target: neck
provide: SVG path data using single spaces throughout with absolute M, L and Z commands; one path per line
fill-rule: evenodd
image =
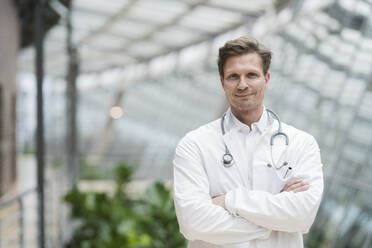
M 238 110 L 234 108 L 231 107 L 231 111 L 238 120 L 247 125 L 251 128 L 251 124 L 259 121 L 262 115 L 263 111 L 263 105 L 260 105 L 260 106 L 254 109 L 245 111 Z

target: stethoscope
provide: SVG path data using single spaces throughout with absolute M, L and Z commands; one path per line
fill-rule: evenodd
M 271 135 L 270 140 L 270 145 L 271 163 L 267 163 L 267 167 L 275 169 L 275 171 L 277 171 L 287 166 L 287 170 L 283 178 L 286 178 L 287 175 L 290 170 L 292 170 L 287 160 L 287 154 L 289 143 L 289 139 L 287 134 L 283 132 L 282 131 L 281 123 L 280 119 L 276 113 L 271 110 L 266 108 L 267 113 L 269 114 L 269 113 L 278 121 L 279 125 L 277 131 L 273 134 Z M 274 161 L 273 156 L 273 151 L 274 139 L 278 136 L 282 135 L 285 139 L 285 150 L 282 154 L 278 160 L 279 161 L 281 160 L 282 156 L 285 156 L 285 160 L 284 160 L 283 164 L 278 166 Z M 222 158 L 224 167 L 228 168 L 232 166 L 234 163 L 234 159 L 228 148 L 226 144 L 224 142 L 225 149 L 225 153 Z M 226 134 L 225 133 L 224 122 L 226 116 L 225 112 L 221 119 L 221 127 L 222 135 Z

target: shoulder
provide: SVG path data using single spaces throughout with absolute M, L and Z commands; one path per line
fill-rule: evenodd
M 294 140 L 293 141 L 296 145 L 297 146 L 318 146 L 317 142 L 314 136 L 307 132 L 299 129 L 291 125 L 284 123 L 282 123 L 283 127 L 283 129 L 289 136 L 290 140 Z
M 220 123 L 220 119 L 217 119 L 188 132 L 185 135 L 178 143 L 178 147 L 184 145 L 190 145 L 192 144 L 197 145 L 202 143 L 203 141 L 208 140 L 213 137 L 216 137 L 219 131 Z

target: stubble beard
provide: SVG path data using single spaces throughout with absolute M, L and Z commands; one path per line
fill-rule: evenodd
M 243 115 L 251 113 L 253 111 L 257 110 L 260 106 L 261 105 L 251 100 L 247 101 L 249 102 L 237 102 L 232 101 L 230 104 L 231 108 L 233 108 L 234 112 L 238 112 L 235 114 L 243 114 Z

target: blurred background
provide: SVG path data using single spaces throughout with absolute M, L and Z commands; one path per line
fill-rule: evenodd
M 282 120 L 314 135 L 320 145 L 325 175 L 325 193 L 317 218 L 309 234 L 304 235 L 306 247 L 372 247 L 372 0 L 177 0 L 0 0 L 0 248 L 7 247 L 185 247 L 185 241 L 178 232 L 170 190 L 174 149 L 185 133 L 220 116 L 228 107 L 220 84 L 216 62 L 218 48 L 228 40 L 248 34 L 257 38 L 273 51 L 271 78 L 265 104 L 278 113 Z

